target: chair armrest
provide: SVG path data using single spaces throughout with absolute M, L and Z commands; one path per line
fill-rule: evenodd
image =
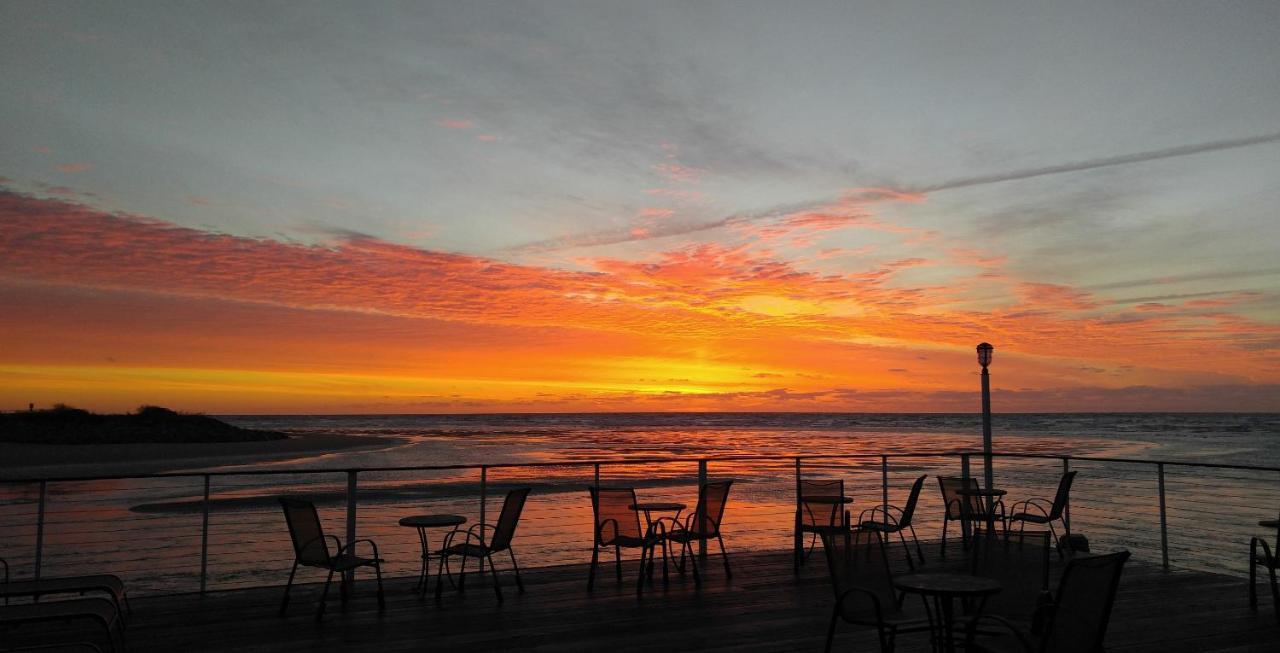
M 863 510 L 860 514 L 857 523 L 860 525 L 866 521 L 877 521 L 876 514 L 884 513 L 884 522 L 898 525 L 903 510 L 900 508 L 891 504 L 887 506 L 888 510 L 885 510 L 885 506 L 876 506 Z M 870 513 L 870 520 L 864 518 Z M 893 515 L 895 510 L 898 516 Z
M 657 542 L 666 538 L 667 533 L 666 528 L 663 523 L 663 519 L 659 518 L 648 525 L 644 537 L 645 540 L 652 542 Z
M 1277 567 L 1277 559 L 1274 557 L 1273 552 L 1265 539 L 1256 536 L 1251 538 L 1250 545 L 1251 558 L 1250 565 L 1254 564 L 1254 561 L 1258 560 L 1257 551 L 1259 544 L 1263 551 L 1263 561 L 1269 567 L 1273 568 Z
M 377 545 L 372 539 L 365 538 L 361 539 L 357 539 L 350 542 L 346 548 L 347 552 L 354 556 L 356 552 L 356 545 L 360 543 L 366 543 L 373 549 L 373 559 L 376 560 L 381 561 Z
M 1041 498 L 1034 498 L 1015 503 L 1012 507 L 1011 514 L 1025 513 L 1030 514 L 1034 508 L 1042 517 L 1048 518 L 1052 506 L 1051 502 Z
M 969 619 L 965 625 L 965 648 L 969 650 L 973 649 L 976 636 L 978 632 L 978 625 L 983 622 L 992 622 L 999 626 L 1002 626 L 1014 635 L 1022 649 L 1028 653 L 1033 653 L 1035 648 L 1028 634 L 1024 632 L 1007 619 L 998 615 L 988 614 Z

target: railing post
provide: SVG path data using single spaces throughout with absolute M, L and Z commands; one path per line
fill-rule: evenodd
M 970 477 L 970 453 L 961 454 L 961 475 L 965 482 L 967 488 L 967 481 Z M 970 537 L 970 526 L 968 520 L 961 518 L 962 537 L 964 542 L 968 542 Z M 964 515 L 968 505 L 968 500 L 962 498 L 961 503 L 962 507 L 961 514 Z
M 208 541 L 209 525 L 210 474 L 204 474 L 203 481 L 202 522 L 201 545 L 200 578 L 200 591 L 202 595 L 206 592 L 207 582 Z
M 40 577 L 42 562 L 45 518 L 47 486 L 47 481 L 41 480 L 40 485 L 37 518 L 36 540 L 34 562 L 34 577 L 37 581 Z
M 1159 508 L 1161 541 L 1162 565 L 1166 571 L 1169 567 L 1168 537 L 1167 526 L 1164 463 L 1157 463 L 1158 479 Z
M 700 459 L 698 462 L 698 495 L 700 500 L 702 497 L 702 489 L 707 483 L 707 459 Z M 698 544 L 698 554 L 700 560 L 705 562 L 707 555 L 707 539 L 699 539 Z M 703 525 L 699 524 L 696 527 L 700 529 Z
M 480 505 L 479 516 L 480 524 L 485 524 L 486 514 L 487 492 L 487 466 L 481 466 L 480 493 Z M 483 575 L 485 561 L 483 557 L 479 559 L 479 572 Z M 482 525 L 480 533 L 481 537 L 484 538 L 484 529 Z
M 882 489 L 882 507 L 884 523 L 887 525 L 889 520 L 888 515 L 889 497 L 888 474 L 888 455 L 881 455 Z
M 1064 529 L 1069 538 L 1071 533 L 1070 514 L 1070 495 L 1068 494 L 1064 505 L 1063 520 Z M 1063 474 L 1065 475 L 1070 472 L 1069 456 L 1063 456 L 1062 460 L 1063 466 Z
M 797 456 L 795 459 L 795 486 L 796 508 L 793 539 L 794 570 L 798 575 L 803 554 L 803 540 L 800 528 L 801 524 L 800 503 L 801 492 L 802 458 Z
M 347 487 L 346 496 L 347 500 L 346 521 L 346 545 L 353 554 L 354 552 L 353 543 L 356 539 L 357 527 L 357 478 L 358 472 L 354 470 L 347 470 Z M 347 571 L 346 576 L 346 582 L 350 584 L 354 581 L 354 571 Z

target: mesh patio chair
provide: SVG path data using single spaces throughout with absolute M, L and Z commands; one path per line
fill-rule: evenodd
M 925 563 L 923 552 L 912 525 L 912 521 L 922 487 L 928 475 L 920 475 L 912 485 L 905 507 L 900 508 L 891 504 L 884 506 L 877 506 L 864 510 L 860 515 L 857 522 L 860 529 L 878 531 L 887 535 L 897 533 L 905 551 L 907 563 L 912 570 L 916 567 L 910 548 L 905 540 L 904 531 L 909 531 L 916 546 L 916 552 L 921 563 Z
M 1280 526 L 1276 530 L 1275 547 L 1269 546 L 1265 539 L 1257 536 L 1251 538 L 1250 547 L 1249 601 L 1251 609 L 1256 610 L 1258 605 L 1257 590 L 1257 571 L 1259 567 L 1265 569 L 1268 575 L 1273 604 L 1277 620 L 1280 621 L 1280 587 L 1277 583 L 1277 572 L 1280 568 Z M 1276 519 L 1280 523 L 1280 516 Z
M 589 487 L 594 517 L 594 541 L 587 590 L 593 589 L 600 549 L 610 547 L 614 549 L 617 581 L 622 582 L 621 548 L 640 549 L 640 565 L 637 594 L 642 594 L 645 579 L 653 570 L 653 557 L 656 547 L 665 545 L 666 532 L 663 520 L 656 520 L 645 529 L 641 529 L 639 512 L 631 507 L 637 504 L 634 488 L 609 488 Z
M 5 650 L 11 650 L 5 644 L 11 630 L 31 626 L 72 622 L 92 622 L 101 628 L 109 651 L 126 650 L 126 645 L 124 628 L 116 604 L 106 598 L 96 597 L 86 597 L 63 600 L 0 606 L 0 632 L 7 636 L 0 645 Z M 40 644 L 33 648 L 52 647 L 63 649 L 75 647 L 102 650 L 96 643 L 85 641 L 69 641 L 64 644 Z
M 818 480 L 804 479 L 799 482 L 795 518 L 794 548 L 795 552 L 795 567 L 796 571 L 812 553 L 821 532 L 848 530 L 851 521 L 849 512 L 844 510 L 844 503 L 809 503 L 804 498 L 821 496 L 840 497 L 845 496 L 844 483 L 843 479 L 829 480 Z M 809 544 L 805 547 L 804 540 L 805 532 L 810 534 Z
M 700 579 L 696 558 L 691 549 L 692 542 L 718 540 L 727 579 L 731 576 L 730 564 L 724 544 L 721 529 L 729 491 L 733 481 L 728 480 L 703 484 L 700 488 L 698 502 L 694 512 L 688 515 L 682 523 L 674 523 L 667 533 L 668 541 L 681 544 L 681 551 L 678 569 L 683 573 L 687 554 L 691 562 L 695 584 L 700 585 Z
M 50 577 L 46 576 L 38 579 L 28 579 L 10 580 L 8 563 L 0 557 L 0 566 L 3 570 L 3 582 L 0 582 L 0 593 L 6 606 L 12 597 L 30 597 L 34 599 L 49 595 L 73 594 L 82 595 L 91 592 L 100 592 L 107 595 L 119 612 L 122 625 L 126 623 L 131 613 L 131 609 L 123 581 L 118 576 L 111 574 L 99 574 L 72 576 Z
M 1016 623 L 1029 627 L 1033 633 L 1040 633 L 1041 627 L 1036 622 L 1036 609 L 1051 600 L 1049 584 L 1050 560 L 1050 534 L 1046 531 L 1009 532 L 1003 537 L 980 530 L 974 533 L 971 550 L 970 570 L 973 575 L 995 579 L 1001 584 L 1002 590 L 986 599 L 981 611 L 1000 615 Z M 971 609 L 977 606 L 966 606 Z
M 963 496 L 957 492 L 962 489 L 979 489 L 977 478 L 949 477 L 939 476 L 938 481 L 945 507 L 941 545 L 941 551 L 945 554 L 949 522 L 956 521 L 961 522 L 962 532 L 962 547 L 968 549 L 968 542 L 963 534 L 975 524 L 987 521 L 987 512 L 984 499 L 977 496 Z M 1007 524 L 1004 502 L 996 498 L 992 505 L 994 519 L 1003 525 Z
M 881 651 L 892 651 L 898 634 L 929 631 L 928 620 L 908 615 L 903 609 L 903 595 L 894 590 L 883 536 L 880 532 L 842 531 L 826 530 L 819 533 L 823 544 L 836 601 L 829 622 L 825 651 L 831 652 L 838 621 L 842 620 L 855 625 L 874 626 L 877 630 Z
M 1131 555 L 1127 550 L 1111 554 L 1076 558 L 1068 563 L 1054 595 L 1054 601 L 1043 605 L 1040 611 L 1045 625 L 1042 633 L 1037 636 L 997 615 L 985 615 L 969 623 L 966 635 L 966 649 L 978 651 L 1020 651 L 1042 653 L 1101 652 L 1124 564 Z M 976 638 L 980 631 L 978 625 L 983 622 L 1001 625 L 1010 634 L 1002 638 Z
M 346 574 L 362 567 L 373 567 L 377 578 L 377 596 L 380 611 L 386 608 L 380 566 L 383 561 L 380 557 L 376 543 L 369 539 L 357 539 L 344 546 L 338 537 L 324 534 L 314 503 L 303 499 L 280 498 L 295 553 L 295 559 L 278 613 L 284 617 L 289 600 L 290 591 L 298 566 L 304 566 L 325 569 L 328 573 L 316 613 L 316 619 L 320 621 L 325 611 L 328 591 L 335 573 L 340 573 L 340 593 L 343 603 L 348 599 L 349 591 Z M 355 554 L 355 546 L 360 543 L 367 543 L 372 550 L 373 557 L 360 557 Z M 336 548 L 336 554 L 331 554 L 328 543 L 331 539 Z
M 1008 519 L 1009 523 L 1018 522 L 1022 531 L 1028 523 L 1047 526 L 1061 558 L 1064 554 L 1057 532 L 1053 527 L 1053 521 L 1061 522 L 1065 536 L 1069 536 L 1070 532 L 1064 514 L 1069 498 L 1070 490 L 1077 471 L 1068 471 L 1061 476 L 1055 498 L 1051 501 L 1041 498 L 1034 498 L 1019 502 L 1014 504 Z
M 456 556 L 463 558 L 457 586 L 460 593 L 465 590 L 466 564 L 467 558 L 487 559 L 493 580 L 493 586 L 499 602 L 503 600 L 498 573 L 492 554 L 508 551 L 519 594 L 524 592 L 518 566 L 511 543 L 523 509 L 531 488 L 520 488 L 508 491 L 496 526 L 482 523 L 474 525 L 467 530 L 455 529 L 445 536 L 439 555 L 436 590 L 436 599 L 440 599 L 442 590 L 441 575 L 449 558 Z M 464 537 L 464 542 L 455 544 L 453 539 L 460 535 Z M 493 533 L 487 541 L 484 536 L 486 529 Z

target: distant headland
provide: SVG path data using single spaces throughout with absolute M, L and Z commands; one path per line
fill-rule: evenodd
M 6 413 L 0 413 L 0 442 L 65 445 L 151 443 L 218 443 L 263 442 L 289 439 L 284 433 L 241 428 L 205 415 L 181 413 L 159 406 L 142 406 L 136 412 L 123 414 L 98 414 L 60 404 L 51 409 Z

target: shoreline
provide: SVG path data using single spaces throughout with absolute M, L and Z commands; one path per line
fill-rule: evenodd
M 290 435 L 284 440 L 238 442 L 192 443 L 60 444 L 0 443 L 0 478 L 27 478 L 132 475 L 182 471 L 220 466 L 278 462 L 302 456 L 401 445 L 402 439 L 385 437 L 335 434 Z

